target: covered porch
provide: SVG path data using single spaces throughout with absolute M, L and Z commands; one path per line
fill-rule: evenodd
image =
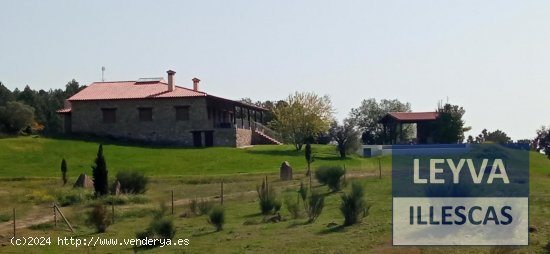
M 380 119 L 379 121 L 383 126 L 384 139 L 383 142 L 384 145 L 393 144 L 403 144 L 407 143 L 404 131 L 404 125 L 409 124 L 414 124 L 416 127 L 416 137 L 412 142 L 416 144 L 430 144 L 434 143 L 433 134 L 435 128 L 434 123 L 439 115 L 437 112 L 390 112 Z

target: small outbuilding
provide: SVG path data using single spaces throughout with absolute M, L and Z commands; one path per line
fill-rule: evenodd
M 403 129 L 404 124 L 416 124 L 416 144 L 433 144 L 434 140 L 435 121 L 439 116 L 439 112 L 390 112 L 380 119 L 379 121 L 383 126 L 385 135 L 384 140 L 384 144 L 396 144 L 405 143 Z

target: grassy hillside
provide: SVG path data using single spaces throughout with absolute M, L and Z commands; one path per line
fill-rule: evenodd
M 313 188 L 326 195 L 325 207 L 319 219 L 313 223 L 306 223 L 307 219 L 303 216 L 297 219 L 291 217 L 284 204 L 281 213 L 284 221 L 277 223 L 264 223 L 258 207 L 256 187 L 263 179 L 264 174 L 236 174 L 240 172 L 269 173 L 269 181 L 282 200 L 297 198 L 296 191 L 301 181 L 308 181 L 303 174 L 296 174 L 293 181 L 279 181 L 277 175 L 280 162 L 287 159 L 296 168 L 303 171 L 305 167 L 303 151 L 297 152 L 290 146 L 261 146 L 245 149 L 226 148 L 186 149 L 145 148 L 132 146 L 106 145 L 104 149 L 111 172 L 129 168 L 141 170 L 154 177 L 145 194 L 115 206 L 116 222 L 104 233 L 98 234 L 84 222 L 91 205 L 99 200 L 87 199 L 61 208 L 76 231 L 72 234 L 61 222 L 57 228 L 52 226 L 51 203 L 66 195 L 77 192 L 87 193 L 92 190 L 73 190 L 70 185 L 62 186 L 59 177 L 59 164 L 62 157 L 68 159 L 70 172 L 73 177 L 81 172 L 91 173 L 90 166 L 97 150 L 97 143 L 89 142 L 26 137 L 0 140 L 0 253 L 133 253 L 132 247 L 125 245 L 87 247 L 60 246 L 55 243 L 50 246 L 12 246 L 9 242 L 11 234 L 11 209 L 16 207 L 19 224 L 27 223 L 30 227 L 18 229 L 18 236 L 29 236 L 76 237 L 80 239 L 95 237 L 118 239 L 133 238 L 137 232 L 146 229 L 161 201 L 169 203 L 172 192 L 176 201 L 173 218 L 177 230 L 175 239 L 190 239 L 190 246 L 168 246 L 139 251 L 142 253 L 414 253 L 435 253 L 448 254 L 471 253 L 548 253 L 545 248 L 550 238 L 550 225 L 548 218 L 550 203 L 548 188 L 550 181 L 550 161 L 545 156 L 535 153 L 530 153 L 530 224 L 536 228 L 536 232 L 530 233 L 529 246 L 512 249 L 485 247 L 391 247 L 392 231 L 392 196 L 391 162 L 389 156 L 382 159 L 383 179 L 355 172 L 377 172 L 378 160 L 353 157 L 343 161 L 338 159 L 332 146 L 313 146 L 317 158 L 313 166 L 345 163 L 350 172 L 348 181 L 360 181 L 366 188 L 368 202 L 372 205 L 369 215 L 361 224 L 342 228 L 343 219 L 339 209 L 341 192 L 332 193 L 327 188 L 314 182 Z M 226 224 L 223 231 L 217 233 L 206 221 L 206 216 L 189 216 L 189 199 L 204 198 L 219 202 L 220 180 L 223 176 L 224 182 Z M 11 179 L 11 177 L 27 176 L 32 178 Z
M 258 146 L 242 149 L 219 147 L 198 149 L 184 148 L 149 148 L 134 146 L 110 145 L 104 145 L 104 151 L 110 172 L 115 173 L 120 170 L 131 169 L 142 171 L 151 176 L 202 175 L 210 175 L 248 173 L 272 173 L 277 172 L 282 162 L 286 160 L 298 171 L 303 171 L 306 167 L 303 151 L 296 151 L 291 145 L 275 146 Z M 58 177 L 62 158 L 66 159 L 69 167 L 68 174 L 73 177 L 83 173 L 90 174 L 92 164 L 98 149 L 98 143 L 94 142 L 54 139 L 38 137 L 15 138 L 0 139 L 0 177 Z M 374 161 L 353 156 L 345 160 L 339 159 L 333 146 L 314 145 L 313 150 L 316 160 L 313 166 L 326 165 L 345 165 L 349 168 L 368 168 L 377 166 Z

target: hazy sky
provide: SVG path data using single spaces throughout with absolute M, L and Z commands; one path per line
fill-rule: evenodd
M 28 85 L 35 89 L 61 88 L 73 78 L 83 84 L 101 80 L 101 65 L 106 67 L 106 80 L 134 80 L 141 77 L 164 77 L 168 68 L 177 71 L 176 80 L 179 85 L 190 86 L 192 77 L 201 78 L 201 89 L 208 93 L 232 99 L 249 97 L 255 100 L 281 99 L 294 91 L 314 91 L 321 94 L 329 94 L 337 111 L 337 118 L 342 119 L 365 98 L 394 98 L 411 103 L 414 111 L 434 111 L 439 99 L 463 106 L 466 110 L 465 120 L 474 130 L 467 134 L 477 135 L 483 128 L 504 130 L 513 138 L 532 138 L 537 127 L 550 124 L 550 1 L 396 1 L 381 0 L 375 1 L 0 1 L 0 81 L 11 89 Z

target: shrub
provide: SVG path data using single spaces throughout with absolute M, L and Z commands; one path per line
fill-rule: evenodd
M 312 192 L 308 199 L 307 208 L 307 212 L 309 220 L 310 223 L 315 221 L 318 218 L 322 211 L 324 207 L 324 196 L 320 194 L 317 192 Z
M 72 190 L 70 191 L 66 191 L 57 193 L 56 195 L 56 199 L 60 206 L 67 206 L 71 205 L 78 204 L 92 197 L 88 194 L 77 190 Z
M 110 218 L 109 218 L 107 209 L 101 204 L 96 204 L 89 213 L 88 216 L 87 223 L 95 227 L 98 233 L 102 233 L 106 231 L 107 228 L 110 224 Z
M 107 195 L 109 196 L 105 196 L 100 199 L 104 204 L 113 205 L 136 204 L 143 204 L 149 202 L 149 200 L 146 196 L 140 195 Z
M 163 216 L 162 218 L 153 220 L 150 226 L 150 231 L 153 232 L 156 237 L 166 239 L 171 239 L 175 236 L 176 230 L 172 218 L 167 216 Z
M 268 185 L 267 179 L 263 180 L 261 185 L 257 186 L 257 193 L 258 193 L 260 209 L 262 214 L 266 215 L 271 213 L 275 210 L 277 201 L 276 198 L 276 194 L 272 187 Z
M 275 213 L 279 212 L 282 206 L 282 202 L 280 200 L 276 199 L 273 204 L 274 208 L 273 206 L 274 213 Z
M 120 184 L 120 192 L 128 194 L 141 194 L 145 193 L 147 189 L 148 179 L 142 172 L 134 171 L 121 171 L 117 173 L 115 183 L 117 180 Z
M 201 215 L 208 214 L 211 210 L 214 205 L 211 201 L 203 199 L 198 200 L 200 199 L 195 198 L 189 203 L 189 207 L 190 211 L 196 215 Z
M 216 228 L 216 231 L 220 231 L 223 229 L 223 225 L 225 222 L 225 212 L 222 206 L 216 206 L 210 211 L 208 222 Z
M 341 188 L 341 179 L 345 174 L 345 170 L 340 167 L 321 167 L 315 172 L 315 176 L 319 183 L 323 184 L 328 186 L 331 191 L 339 191 Z
M 300 184 L 300 190 L 299 188 L 298 192 L 303 202 L 305 203 L 307 198 L 308 190 L 307 188 L 303 183 L 302 181 Z
M 300 210 L 299 201 L 291 197 L 285 199 L 285 206 L 288 211 L 294 219 L 299 218 L 300 216 Z
M 341 199 L 342 202 L 340 206 L 340 210 L 344 217 L 344 226 L 352 225 L 357 223 L 364 217 L 368 216 L 368 212 L 370 208 L 365 199 L 364 187 L 358 182 L 353 182 L 352 185 L 351 192 L 342 194 Z
M 11 220 L 12 219 L 12 215 L 8 214 L 0 214 L 0 222 L 6 222 Z

